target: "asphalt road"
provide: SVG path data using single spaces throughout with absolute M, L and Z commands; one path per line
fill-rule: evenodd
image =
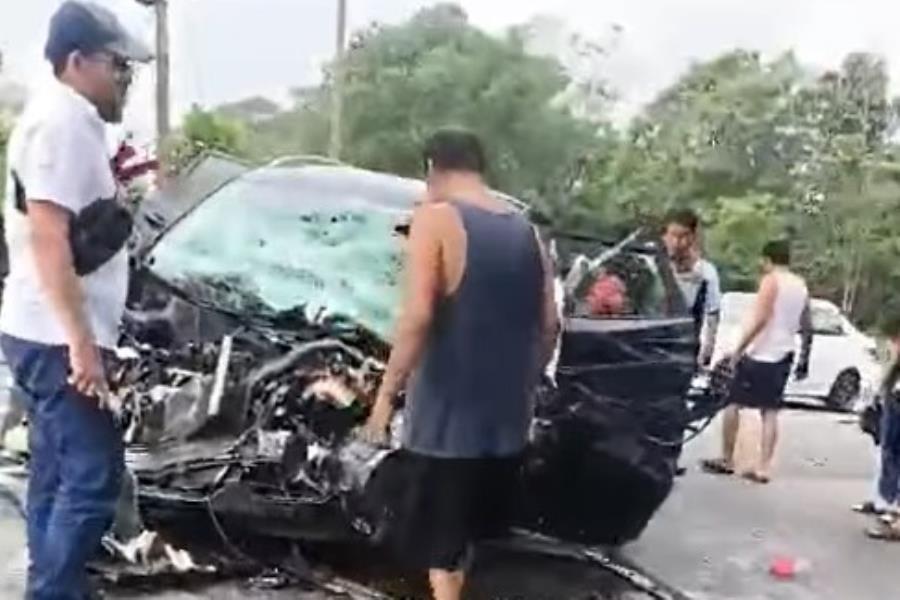
M 867 521 L 849 511 L 850 505 L 863 499 L 871 486 L 872 445 L 843 417 L 825 413 L 787 412 L 784 417 L 780 463 L 773 483 L 763 488 L 736 478 L 721 478 L 700 473 L 695 466 L 698 458 L 713 455 L 718 445 L 718 427 L 714 427 L 687 448 L 684 464 L 692 467 L 641 540 L 626 548 L 624 553 L 647 571 L 696 600 L 880 600 L 900 597 L 900 546 L 887 546 L 867 540 L 862 533 Z M 646 597 L 626 590 L 619 582 L 601 573 L 537 563 L 495 563 L 485 568 L 479 598 L 559 598 L 637 600 Z M 25 561 L 23 523 L 9 503 L 0 501 L 0 598 L 21 598 Z M 219 598 L 226 600 L 324 600 L 333 596 L 299 591 L 265 592 L 250 590 L 243 581 L 203 589 L 158 591 L 153 593 L 118 592 L 112 596 L 117 599 L 188 600 Z M 809 570 L 791 582 L 776 581 L 767 573 L 773 558 L 783 555 L 809 561 Z M 755 452 L 754 435 L 758 425 L 750 421 L 742 433 L 742 456 Z M 547 594 L 533 593 L 537 586 L 549 585 Z M 0 488 L 11 481 L 0 473 Z
M 625 550 L 636 562 L 696 600 L 881 600 L 900 597 L 900 545 L 887 545 L 866 539 L 863 532 L 869 521 L 851 512 L 848 507 L 865 499 L 871 487 L 873 447 L 855 425 L 846 423 L 847 417 L 824 413 L 786 412 L 783 419 L 779 464 L 773 483 L 764 487 L 736 478 L 724 478 L 701 473 L 696 465 L 701 457 L 717 456 L 719 437 L 718 423 L 687 449 L 684 464 L 691 469 L 641 539 Z M 809 570 L 790 583 L 777 581 L 768 573 L 772 560 L 781 555 L 809 562 Z M 759 418 L 748 412 L 740 443 L 744 461 L 755 452 Z

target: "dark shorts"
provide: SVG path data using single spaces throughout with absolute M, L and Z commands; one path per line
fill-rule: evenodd
M 776 410 L 782 408 L 784 397 L 784 393 L 793 365 L 793 355 L 791 354 L 780 362 L 774 363 L 758 361 L 745 357 L 739 362 L 730 388 L 729 403 L 743 407 L 767 410 Z
M 386 542 L 407 567 L 417 569 L 468 570 L 475 544 L 486 540 L 502 538 L 508 534 L 520 489 L 521 457 L 501 458 L 457 459 L 436 458 L 421 455 L 403 449 L 397 455 L 398 495 L 390 502 L 394 518 Z

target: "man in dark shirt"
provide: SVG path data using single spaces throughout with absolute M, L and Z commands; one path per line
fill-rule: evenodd
M 489 191 L 482 178 L 487 164 L 480 142 L 472 133 L 442 130 L 430 140 L 423 155 L 428 176 L 428 198 L 414 213 L 408 246 L 406 294 L 388 367 L 367 428 L 369 438 L 383 441 L 392 414 L 394 397 L 405 387 L 408 392 L 402 454 L 407 478 L 402 497 L 396 499 L 397 526 L 393 546 L 412 567 L 428 569 L 436 600 L 459 600 L 474 542 L 505 534 L 532 416 L 531 397 L 541 373 L 555 349 L 558 326 L 551 268 L 534 229 L 523 216 Z

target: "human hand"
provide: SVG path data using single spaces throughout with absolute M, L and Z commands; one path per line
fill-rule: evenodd
M 100 401 L 101 406 L 105 405 L 109 394 L 108 383 L 99 350 L 93 340 L 85 337 L 69 344 L 69 352 L 70 372 L 68 383 L 84 396 L 95 398 Z
M 729 367 L 733 372 L 736 369 L 741 359 L 741 355 L 736 353 L 734 354 L 730 354 L 724 357 L 723 360 Z
M 711 365 L 713 352 L 712 348 L 703 347 L 700 351 L 698 358 L 698 364 L 699 368 L 703 369 L 707 369 Z
M 361 430 L 360 435 L 361 439 L 373 445 L 385 445 L 388 441 L 388 429 L 393 411 L 393 407 L 390 398 L 379 396 L 374 405 L 368 420 Z

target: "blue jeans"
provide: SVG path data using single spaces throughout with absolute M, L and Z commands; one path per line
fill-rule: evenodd
M 888 397 L 885 401 L 881 433 L 881 463 L 878 487 L 880 496 L 889 504 L 900 502 L 900 399 Z
M 79 395 L 67 382 L 69 367 L 68 353 L 65 347 L 38 344 L 2 335 L 0 343 L 17 385 L 23 392 L 28 405 L 30 462 L 27 504 L 27 533 L 30 558 L 27 599 L 32 600 L 84 600 L 88 593 L 86 564 L 99 550 L 102 537 L 112 523 L 124 468 L 122 439 L 112 414 L 97 407 L 96 400 Z

